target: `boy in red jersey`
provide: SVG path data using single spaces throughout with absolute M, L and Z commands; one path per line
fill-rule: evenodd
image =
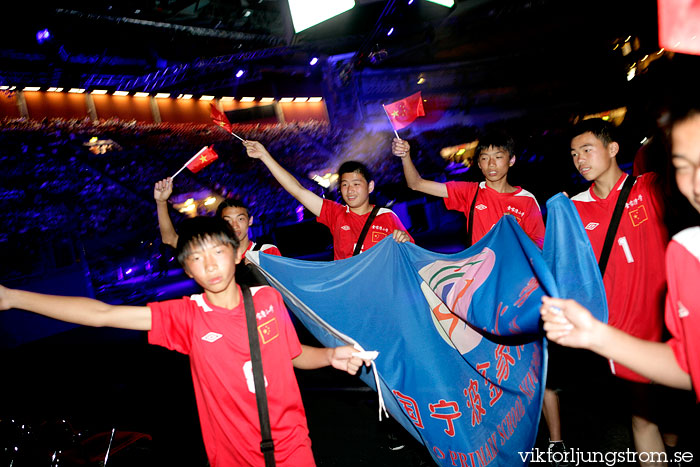
M 274 255 L 281 256 L 279 249 L 273 244 L 263 244 L 259 246 L 249 238 L 249 229 L 253 222 L 253 217 L 250 213 L 247 206 L 237 199 L 224 199 L 217 207 L 216 215 L 229 223 L 233 228 L 243 253 L 244 261 L 248 263 L 245 255 L 248 251 L 255 250 Z M 173 191 L 173 180 L 169 177 L 157 182 L 154 187 L 154 198 L 156 202 L 158 219 L 162 242 L 174 248 L 177 246 L 178 236 L 168 212 L 167 202 Z
M 700 402 L 700 290 L 698 286 L 700 275 L 700 227 L 696 226 L 685 229 L 674 236 L 666 249 L 666 271 L 668 282 L 668 291 L 665 302 L 665 320 L 672 337 L 668 342 L 664 343 L 641 339 L 595 320 L 589 312 L 575 301 L 544 297 L 541 312 L 548 338 L 564 346 L 589 349 L 607 358 L 620 362 L 636 372 L 661 384 L 681 389 L 694 390 Z M 688 200 L 693 208 L 700 214 L 700 106 L 683 111 L 675 117 L 671 129 L 672 162 L 676 173 L 676 179 L 679 190 Z
M 429 195 L 444 198 L 445 206 L 449 209 L 463 212 L 468 217 L 475 199 L 472 238 L 468 239 L 471 244 L 475 243 L 485 235 L 500 219 L 506 213 L 514 216 L 527 235 L 541 248 L 544 240 L 544 225 L 538 203 L 533 195 L 520 187 L 511 186 L 507 180 L 508 170 L 515 164 L 514 145 L 513 139 L 501 132 L 486 133 L 480 140 L 475 153 L 479 167 L 486 180 L 480 183 L 455 181 L 444 183 L 423 179 L 410 158 L 410 147 L 409 142 L 396 138 L 392 142 L 392 153 L 401 159 L 407 184 L 412 189 Z
M 538 247 L 542 248 L 545 229 L 539 205 L 533 195 L 520 187 L 512 187 L 507 180 L 508 170 L 515 164 L 514 143 L 512 138 L 503 132 L 497 131 L 482 135 L 475 152 L 478 165 L 486 180 L 480 183 L 455 181 L 444 183 L 423 179 L 414 165 L 410 155 L 410 147 L 409 142 L 396 138 L 392 141 L 392 153 L 401 159 L 406 180 L 409 188 L 430 195 L 444 198 L 445 206 L 449 209 L 463 212 L 469 221 L 470 212 L 473 212 L 471 238 L 467 240 L 472 244 L 480 240 L 506 213 L 515 216 L 524 231 Z M 550 449 L 565 451 L 562 439 L 558 397 L 553 388 L 546 388 L 543 403 L 543 409 L 550 436 Z
M 656 174 L 646 173 L 636 178 L 626 201 L 603 278 L 608 302 L 610 326 L 645 340 L 660 341 L 662 332 L 662 311 L 666 284 L 664 270 L 664 252 L 669 238 L 663 220 L 662 200 Z M 624 182 L 629 176 L 620 169 L 616 158 L 620 149 L 613 134 L 614 129 L 611 124 L 599 119 L 583 120 L 573 128 L 571 143 L 571 153 L 575 167 L 585 179 L 593 182 L 589 189 L 571 198 L 580 216 L 596 257 L 600 258 L 609 224 Z M 632 383 L 622 383 L 621 391 L 627 391 L 639 398 L 633 409 L 632 426 L 635 444 L 638 452 L 661 452 L 665 449 L 657 425 L 649 419 L 649 380 L 639 375 L 611 359 L 609 363 L 613 374 Z
M 302 186 L 292 175 L 276 162 L 262 144 L 256 141 L 247 141 L 243 142 L 249 157 L 262 161 L 282 187 L 317 217 L 319 222 L 330 228 L 334 244 L 334 260 L 345 259 L 351 257 L 364 225 L 373 209 L 369 201 L 369 195 L 374 189 L 374 183 L 366 167 L 357 161 L 348 161 L 341 165 L 338 172 L 341 195 L 346 206 L 341 205 L 330 200 L 324 199 Z M 397 242 L 413 241 L 396 214 L 389 209 L 380 208 L 371 224 L 360 251 L 365 251 L 387 236 L 391 234 Z
M 236 237 L 229 224 L 219 218 L 199 217 L 185 220 L 181 226 L 177 256 L 184 269 L 204 290 L 204 294 L 140 306 L 113 306 L 89 298 L 52 296 L 0 287 L 0 309 L 20 308 L 60 320 L 91 326 L 104 326 L 148 331 L 148 342 L 189 355 L 203 439 L 211 466 L 265 466 L 260 448 L 261 436 L 242 293 L 235 279 L 235 270 L 241 256 Z M 305 414 L 293 368 L 309 369 L 332 366 L 354 375 L 364 362 L 353 355 L 354 347 L 317 348 L 300 345 L 281 297 L 272 287 L 251 287 L 259 334 L 275 459 L 278 466 L 314 466 Z

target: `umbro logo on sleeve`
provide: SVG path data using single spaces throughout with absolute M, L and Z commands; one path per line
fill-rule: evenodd
M 591 230 L 591 231 L 595 229 L 599 224 L 600 223 L 591 222 L 585 226 L 585 230 Z

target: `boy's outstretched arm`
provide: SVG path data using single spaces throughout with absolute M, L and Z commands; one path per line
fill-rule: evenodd
M 98 327 L 112 327 L 126 329 L 149 331 L 151 327 L 151 309 L 145 306 L 113 306 L 91 298 L 47 295 L 20 290 L 10 289 L 0 286 L 0 310 L 6 310 L 12 308 L 22 309 L 63 321 L 84 325 Z
M 157 207 L 157 213 L 162 242 L 176 249 L 178 237 L 168 211 L 168 205 L 167 201 L 172 193 L 173 187 L 172 179 L 169 177 L 156 183 L 154 187 L 154 197 Z
M 316 369 L 328 366 L 332 366 L 337 369 L 347 372 L 352 375 L 356 374 L 363 364 L 369 367 L 370 361 L 361 359 L 352 355 L 352 354 L 358 351 L 352 346 L 342 346 L 334 348 L 321 348 L 301 345 L 302 353 L 292 360 L 294 367 L 300 369 Z
M 256 141 L 244 141 L 243 143 L 249 157 L 261 160 L 267 167 L 271 173 L 284 189 L 316 216 L 320 216 L 323 200 L 320 196 L 303 187 L 299 181 L 279 164 L 269 153 L 262 144 Z
M 414 190 L 422 192 L 433 196 L 445 198 L 449 196 L 446 185 L 442 183 L 424 179 L 420 175 L 412 161 L 410 155 L 410 146 L 408 142 L 397 138 L 392 139 L 392 153 L 401 159 L 404 173 L 408 187 Z
M 681 369 L 676 360 L 672 348 L 664 343 L 648 341 L 637 338 L 595 319 L 589 311 L 574 300 L 543 297 L 543 304 L 540 309 L 548 339 L 564 346 L 588 349 L 606 358 L 611 359 L 660 384 L 681 389 L 692 389 L 690 375 Z

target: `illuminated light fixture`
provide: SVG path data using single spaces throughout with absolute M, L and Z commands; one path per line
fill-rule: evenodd
M 335 0 L 331 1 L 325 0 L 288 0 L 290 11 L 295 32 L 297 33 L 343 13 L 355 7 L 355 0 Z
M 294 98 L 286 97 L 280 99 L 280 103 L 286 103 L 293 102 L 294 100 Z
M 660 55 L 664 53 L 665 49 L 663 48 L 661 48 L 657 53 L 657 55 Z
M 210 101 L 214 99 L 214 96 L 208 95 L 203 95 L 198 99 L 205 101 Z
M 308 101 L 308 97 L 296 97 L 293 102 L 297 103 L 301 103 L 306 102 Z
M 155 98 L 160 99 L 164 98 L 168 98 L 170 97 L 170 93 L 157 93 L 155 96 Z
M 47 89 L 47 92 L 59 92 L 63 91 L 63 88 L 61 87 L 51 87 Z
M 636 73 L 636 66 L 632 66 L 628 71 L 627 76 L 627 81 L 630 81 L 635 77 Z
M 261 104 L 262 103 L 267 103 L 274 102 L 274 98 L 272 97 L 264 97 L 260 99 Z
M 85 89 L 79 88 L 72 88 L 67 91 L 70 93 L 84 93 L 85 91 Z
M 324 99 L 321 97 L 310 97 L 308 100 L 308 102 L 320 102 Z
M 619 48 L 619 44 L 615 44 L 614 48 L 613 49 L 613 50 L 617 50 Z
M 466 153 L 466 148 L 460 148 L 456 153 L 457 156 L 460 156 Z
M 236 74 L 235 77 L 238 78 L 242 77 L 245 73 L 245 71 L 241 69 L 239 69 Z
M 114 91 L 113 95 L 118 96 L 128 96 L 129 94 L 129 92 L 127 91 L 121 91 L 117 90 L 119 91 Z
M 135 92 L 134 95 L 134 97 L 149 97 L 149 93 L 145 92 Z
M 245 10 L 244 14 L 242 15 L 245 17 L 249 17 L 252 13 L 252 11 L 250 10 Z
M 425 82 L 425 78 L 424 77 L 420 77 L 417 82 L 418 85 L 423 84 Z
M 645 137 L 641 140 L 640 144 L 642 144 L 642 145 L 646 143 L 649 140 L 647 139 L 649 138 Z
M 394 30 L 394 29 L 392 26 L 387 33 L 387 36 L 389 36 L 393 34 Z
M 189 198 L 185 201 L 184 206 L 188 206 L 193 204 L 194 203 L 194 199 L 193 198 Z
M 207 206 L 214 204 L 216 202 L 216 198 L 214 197 L 209 197 L 204 201 L 204 205 Z
M 30 87 L 28 86 L 23 88 L 23 91 L 39 91 L 40 87 L 36 87 L 32 86 Z
M 10 87 L 6 85 L 2 85 L 4 86 L 0 86 L 0 90 L 9 90 Z
M 48 29 L 43 29 L 45 30 L 38 31 L 36 34 L 36 39 L 38 43 L 42 43 L 47 40 L 51 37 L 51 35 Z
M 192 99 L 193 95 L 191 94 L 179 94 L 177 98 L 185 100 Z
M 90 138 L 89 142 L 92 143 L 96 143 L 98 141 L 98 137 L 94 136 Z
M 641 60 L 641 61 L 645 61 L 649 56 L 648 54 L 644 56 Z
M 625 42 L 629 42 L 631 38 L 631 35 L 629 36 L 625 39 Z
M 412 4 L 414 0 L 409 0 L 408 3 L 408 5 L 411 5 Z
M 225 97 L 221 97 L 220 101 L 225 102 L 230 102 L 235 100 L 235 98 L 233 97 L 227 96 L 223 96 Z
M 318 57 L 314 57 L 310 60 L 309 64 L 312 66 L 316 65 L 318 62 Z
M 255 97 L 243 97 L 239 100 L 242 102 L 251 102 L 255 101 Z
M 182 212 L 187 212 L 196 210 L 196 204 L 191 204 L 183 207 L 178 211 Z
M 427 1 L 450 8 L 454 6 L 455 3 L 454 0 L 427 0 Z
M 91 94 L 95 94 L 102 95 L 107 94 L 107 92 L 109 91 L 105 90 L 96 89 L 91 91 Z

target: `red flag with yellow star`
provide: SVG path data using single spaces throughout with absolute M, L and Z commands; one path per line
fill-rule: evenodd
M 233 128 L 231 124 L 224 113 L 217 108 L 213 103 L 210 103 L 211 110 L 210 115 L 214 123 L 219 126 L 225 129 L 228 132 L 232 134 Z
M 420 91 L 400 100 L 387 105 L 383 105 L 385 110 L 394 130 L 398 130 L 404 128 L 413 122 L 418 116 L 425 116 L 425 113 L 421 93 Z
M 196 173 L 205 167 L 210 164 L 218 158 L 218 154 L 213 150 L 213 145 L 208 147 L 203 147 L 191 160 L 186 166 L 191 172 Z

